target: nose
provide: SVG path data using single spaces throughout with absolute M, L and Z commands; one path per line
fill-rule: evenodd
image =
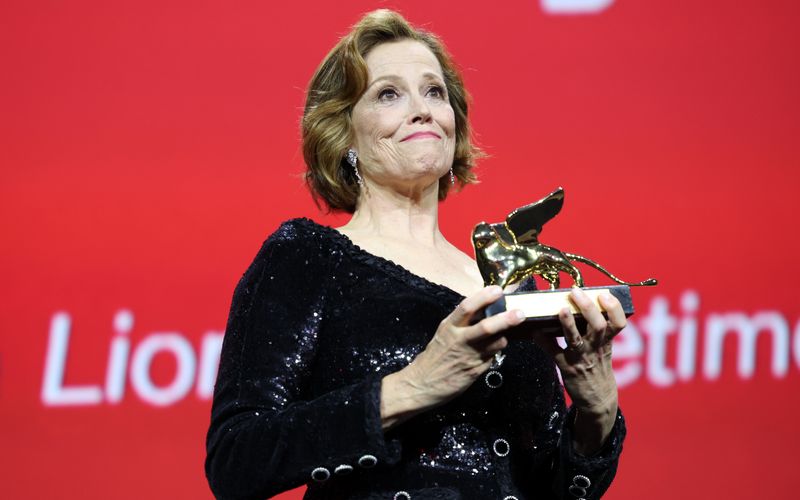
M 423 96 L 416 95 L 410 100 L 410 110 L 409 119 L 410 123 L 429 123 L 432 119 L 432 115 L 429 107 Z

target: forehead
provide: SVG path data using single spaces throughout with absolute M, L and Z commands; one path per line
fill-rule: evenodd
M 433 72 L 441 77 L 442 73 L 441 67 L 436 57 L 429 48 L 420 42 L 412 40 L 403 40 L 399 41 L 383 43 L 373 48 L 366 56 L 365 61 L 372 80 L 387 75 L 401 73 L 415 69 Z

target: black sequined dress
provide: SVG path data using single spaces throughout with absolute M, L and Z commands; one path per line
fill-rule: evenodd
M 207 441 L 206 473 L 214 494 L 225 499 L 262 499 L 307 483 L 306 499 L 599 499 L 614 477 L 625 433 L 624 418 L 619 414 L 610 438 L 596 455 L 584 458 L 571 450 L 570 418 L 553 362 L 532 341 L 511 341 L 501 362 L 452 402 L 413 418 L 384 434 L 381 428 L 379 405 L 381 377 L 405 367 L 428 343 L 441 320 L 464 298 L 459 293 L 428 281 L 387 260 L 363 251 L 338 231 L 306 219 L 288 220 L 266 241 L 236 288 L 225 334 Z

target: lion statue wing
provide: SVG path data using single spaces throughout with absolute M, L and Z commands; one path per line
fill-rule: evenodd
M 514 241 L 519 244 L 538 244 L 538 237 L 544 225 L 559 213 L 563 205 L 564 197 L 564 188 L 559 187 L 547 196 L 531 204 L 518 208 L 509 214 L 504 223 L 492 224 L 492 228 L 503 238 L 510 242 Z

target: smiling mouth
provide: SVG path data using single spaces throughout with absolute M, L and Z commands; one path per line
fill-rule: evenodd
M 429 138 L 440 139 L 441 137 L 437 134 L 433 132 L 418 132 L 408 136 L 401 140 L 402 142 L 414 139 L 420 139 Z

